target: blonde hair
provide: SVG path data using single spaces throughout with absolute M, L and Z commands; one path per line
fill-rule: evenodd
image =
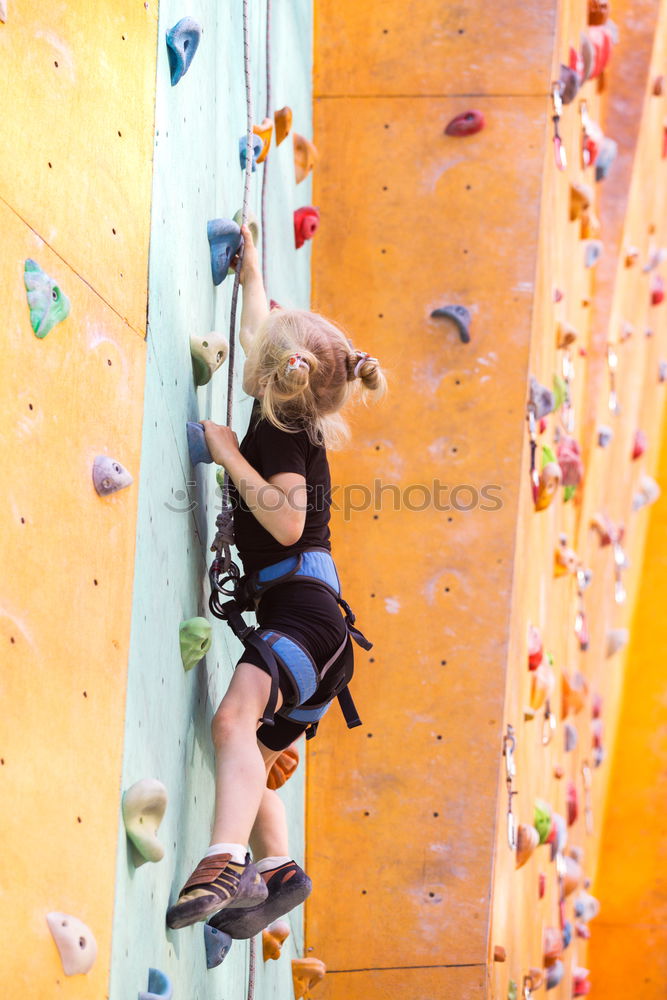
M 370 394 L 383 395 L 386 389 L 386 380 L 377 360 L 360 351 L 355 350 L 341 329 L 318 314 L 309 311 L 274 309 L 257 330 L 247 360 L 261 393 L 261 415 L 278 428 L 292 432 L 306 430 L 312 443 L 336 448 L 350 436 L 347 425 L 339 411 L 353 395 L 358 394 L 366 402 Z

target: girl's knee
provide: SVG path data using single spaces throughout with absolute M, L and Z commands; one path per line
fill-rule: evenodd
M 246 733 L 249 737 L 254 738 L 258 720 L 254 713 L 236 699 L 225 696 L 213 717 L 211 724 L 211 735 L 214 746 L 219 747 Z

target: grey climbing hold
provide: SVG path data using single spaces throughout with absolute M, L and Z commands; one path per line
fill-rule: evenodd
M 618 150 L 618 145 L 615 140 L 605 137 L 600 144 L 598 155 L 595 162 L 595 178 L 596 182 L 600 182 L 607 177 L 617 156 Z
M 24 269 L 24 283 L 27 293 L 27 298 L 30 311 L 30 320 L 33 331 L 38 338 L 43 339 L 54 326 L 66 318 L 70 311 L 70 302 L 53 278 L 46 274 L 34 260 L 29 258 L 25 260 Z
M 205 617 L 194 617 L 181 623 L 179 629 L 180 651 L 184 669 L 189 671 L 203 658 L 211 647 L 212 639 L 212 628 L 210 622 Z
M 97 945 L 95 937 L 89 927 L 78 918 L 62 912 L 51 912 L 46 915 L 46 920 L 59 952 L 65 975 L 85 974 L 90 971 L 97 957 Z
M 121 463 L 114 459 L 103 455 L 98 455 L 94 461 L 92 473 L 93 482 L 98 495 L 106 496 L 127 487 L 132 484 L 133 478 Z
M 650 475 L 643 475 L 640 480 L 638 491 L 633 495 L 632 502 L 632 510 L 636 511 L 655 502 L 660 496 L 660 487 L 656 481 Z
M 201 463 L 209 464 L 213 462 L 210 452 L 206 444 L 204 429 L 200 423 L 192 422 L 187 422 L 186 427 L 188 449 L 192 466 Z
M 459 305 L 448 305 L 435 310 L 431 314 L 431 318 L 446 318 L 453 322 L 458 330 L 461 342 L 466 343 L 470 343 L 470 331 L 471 315 L 469 311 L 466 307 Z
M 263 143 L 261 137 L 253 133 L 252 142 L 253 146 L 252 151 L 252 171 L 255 172 L 257 159 L 261 154 L 263 147 Z M 240 166 L 242 170 L 246 170 L 247 160 L 247 135 L 243 135 L 239 140 L 239 152 Z
M 530 375 L 528 410 L 533 412 L 535 419 L 539 420 L 555 410 L 555 397 L 553 392 L 545 386 L 539 383 L 537 379 Z
M 164 857 L 164 849 L 157 838 L 157 831 L 166 809 L 167 801 L 167 792 L 165 786 L 158 779 L 146 778 L 138 781 L 123 793 L 122 802 L 122 814 L 127 836 L 133 845 L 135 866 L 138 867 L 145 862 L 158 862 Z
M 139 992 L 138 996 L 138 1000 L 171 1000 L 173 992 L 173 988 L 170 980 L 168 976 L 160 970 L 153 968 L 149 968 L 148 986 L 148 990 Z
M 242 238 L 239 226 L 230 219 L 221 218 L 212 220 L 207 223 L 207 235 L 210 247 L 212 279 L 216 286 L 220 284 L 228 274 L 230 264 L 240 249 Z
M 213 927 L 208 924 L 204 924 L 204 934 L 207 965 L 207 969 L 211 969 L 221 965 L 231 948 L 232 942 L 230 935 Z
M 606 425 L 599 425 L 597 431 L 597 440 L 598 446 L 604 448 L 609 445 L 613 437 L 613 429 Z
M 566 105 L 572 102 L 578 93 L 582 81 L 576 71 L 565 65 L 561 65 L 560 69 L 559 82 L 558 87 L 562 103 Z
M 667 381 L 667 361 L 663 360 L 660 360 L 658 366 L 658 382 L 663 383 Z
M 598 240 L 590 240 L 585 243 L 584 260 L 584 264 L 586 268 L 590 268 L 594 266 L 602 255 L 603 247 L 602 241 Z
M 166 33 L 166 39 L 172 87 L 176 85 L 189 69 L 199 44 L 202 32 L 201 24 L 191 17 L 184 17 Z
M 212 376 L 225 361 L 229 352 L 229 344 L 227 339 L 223 334 L 213 331 L 204 337 L 190 335 L 190 346 L 195 385 L 202 386 L 208 384 Z
M 564 725 L 563 733 L 564 737 L 564 748 L 565 752 L 570 752 L 574 750 L 578 743 L 578 735 L 576 727 L 572 722 L 566 721 Z

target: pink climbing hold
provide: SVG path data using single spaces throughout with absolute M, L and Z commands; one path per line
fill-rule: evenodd
M 646 435 L 644 431 L 638 428 L 635 432 L 632 453 L 632 460 L 636 460 L 642 457 L 646 452 L 648 443 Z
M 475 110 L 471 110 L 458 115 L 449 122 L 444 131 L 446 135 L 458 137 L 463 137 L 475 134 L 483 129 L 485 125 L 485 119 L 481 112 Z
M 311 206 L 305 206 L 294 211 L 294 222 L 295 244 L 297 249 L 303 246 L 303 243 L 313 238 L 319 226 L 320 217 L 318 209 Z
M 564 486 L 576 486 L 580 484 L 583 478 L 584 471 L 581 456 L 580 446 L 574 438 L 563 435 L 560 440 L 557 447 L 557 459 L 562 471 L 562 481 Z

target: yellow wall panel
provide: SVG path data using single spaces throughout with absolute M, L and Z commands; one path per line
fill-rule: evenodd
M 3 415 L 2 457 L 4 582 L 0 599 L 3 666 L 0 693 L 5 710 L 0 745 L 3 818 L 3 889 L 0 916 L 4 931 L 0 948 L 0 980 L 7 996 L 22 991 L 52 997 L 65 976 L 44 917 L 50 910 L 69 912 L 87 923 L 97 939 L 100 955 L 90 975 L 67 981 L 68 997 L 104 996 L 108 983 L 127 654 L 130 622 L 145 345 L 78 275 L 43 244 L 7 206 L 0 205 L 2 235 L 1 270 L 6 295 L 0 411 Z M 71 299 L 71 315 L 40 341 L 32 332 L 23 281 L 24 259 L 32 256 Z M 135 478 L 135 485 L 103 500 L 92 484 L 92 464 L 97 454 L 108 454 L 123 463 Z
M 0 29 L 0 72 L 6 98 L 3 105 L 3 142 L 0 148 L 0 197 L 136 331 L 145 333 L 147 265 L 151 181 L 157 3 L 95 2 L 48 3 L 43 0 L 10 3 L 6 22 Z

